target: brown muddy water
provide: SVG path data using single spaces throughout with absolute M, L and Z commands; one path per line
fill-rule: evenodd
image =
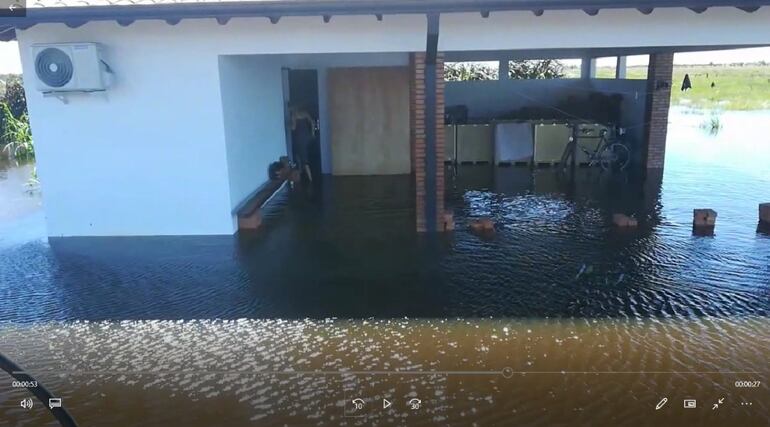
M 677 425 L 761 426 L 770 425 L 770 390 L 767 385 L 770 339 L 770 236 L 757 227 L 757 203 L 770 200 L 770 126 L 769 113 L 724 113 L 722 132 L 711 136 L 697 127 L 701 116 L 673 112 L 665 175 L 642 182 L 628 176 L 612 177 L 581 169 L 573 182 L 549 170 L 468 167 L 447 171 L 448 205 L 455 213 L 460 228 L 451 235 L 433 238 L 412 233 L 414 211 L 408 177 L 327 179 L 313 191 L 285 193 L 267 217 L 265 230 L 249 238 L 154 238 L 46 239 L 39 193 L 27 193 L 22 169 L 0 165 L 0 327 L 0 350 L 58 395 L 81 426 L 340 425 Z M 29 411 L 18 406 L 27 393 L 11 387 L 11 377 L 0 378 L 0 425 L 57 426 L 40 401 Z M 690 227 L 692 207 L 712 207 L 720 213 L 714 236 L 693 237 Z M 640 218 L 638 231 L 618 234 L 608 220 L 618 210 Z M 495 235 L 480 237 L 466 230 L 468 220 L 484 214 L 497 223 Z M 696 409 L 684 409 L 683 399 L 697 399 Z M 351 402 L 360 396 L 364 406 L 357 411 Z M 419 410 L 408 406 L 411 399 L 421 399 Z M 669 402 L 657 411 L 654 406 L 665 396 Z M 393 403 L 383 410 L 382 398 Z

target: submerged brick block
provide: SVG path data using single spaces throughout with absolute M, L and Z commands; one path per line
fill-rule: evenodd
M 621 214 L 615 213 L 617 214 L 613 214 L 612 219 L 613 225 L 617 226 L 618 227 L 627 227 L 628 225 L 628 218 L 625 214 Z
M 239 230 L 254 230 L 258 229 L 261 224 L 261 214 L 258 209 L 250 214 L 238 217 L 238 224 Z
M 623 228 L 630 227 L 638 227 L 638 220 L 627 215 L 619 213 L 617 213 L 612 215 L 612 221 L 614 226 Z
M 693 214 L 693 227 L 714 227 L 716 222 L 717 212 L 712 209 L 694 209 Z
M 447 212 L 446 211 L 443 215 L 443 230 L 446 231 L 450 231 L 454 230 L 455 226 L 453 215 L 453 213 Z
M 469 224 L 469 226 L 473 231 L 478 232 L 483 231 L 483 225 L 481 221 L 479 220 L 472 220 Z
M 759 205 L 759 221 L 766 224 L 770 225 L 770 203 L 764 203 Z

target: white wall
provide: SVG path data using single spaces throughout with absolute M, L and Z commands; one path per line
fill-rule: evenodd
M 91 22 L 73 30 L 62 24 L 38 25 L 18 33 L 24 74 L 32 76 L 34 67 L 29 45 L 36 43 L 92 41 L 103 44 L 116 78 L 115 85 L 104 95 L 73 95 L 66 105 L 53 98 L 45 98 L 34 88 L 34 78 L 25 79 L 49 236 L 230 234 L 236 230 L 231 210 L 240 196 L 266 175 L 265 158 L 277 158 L 279 142 L 271 142 L 264 153 L 240 142 L 253 138 L 256 128 L 231 128 L 240 116 L 222 105 L 233 98 L 228 82 L 220 86 L 219 56 L 234 54 L 375 52 L 412 51 L 424 48 L 425 18 L 417 16 L 387 17 L 380 23 L 372 16 L 358 17 L 336 17 L 327 25 L 319 18 L 283 18 L 277 26 L 264 19 L 233 19 L 226 25 L 219 25 L 214 19 L 186 20 L 173 27 L 161 21 L 139 21 L 125 28 L 114 22 Z M 250 95 L 279 93 L 282 86 L 265 84 L 243 87 Z M 283 125 L 282 111 L 279 122 L 265 121 L 259 131 L 277 137 L 278 127 Z M 269 117 L 277 115 L 277 106 L 262 110 L 263 104 L 249 104 Z M 261 66 L 254 65 L 254 80 L 262 79 Z M 270 66 L 270 82 L 274 82 L 274 66 Z M 254 155 L 255 163 L 245 157 Z
M 33 63 L 29 47 L 32 43 L 67 41 L 93 41 L 103 43 L 107 49 L 107 60 L 115 73 L 115 86 L 103 95 L 79 95 L 70 97 L 68 105 L 53 98 L 45 98 L 34 89 L 34 78 L 24 78 L 26 88 L 49 236 L 227 234 L 233 232 L 229 196 L 216 56 L 198 51 L 183 38 L 175 37 L 159 42 L 151 31 L 115 31 L 112 25 L 103 24 L 77 31 L 58 26 L 39 26 L 19 34 L 24 74 L 32 77 Z
M 268 180 L 268 165 L 286 153 L 281 65 L 277 58 L 270 56 L 219 56 L 220 79 L 229 183 L 230 206 L 233 210 L 261 185 Z

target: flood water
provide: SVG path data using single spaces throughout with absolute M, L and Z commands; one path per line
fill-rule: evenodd
M 409 177 L 325 179 L 319 188 L 282 193 L 257 234 L 239 240 L 223 237 L 46 239 L 40 194 L 25 186 L 31 168 L 0 164 L 0 350 L 56 393 L 81 425 L 563 425 L 769 425 L 768 360 L 770 337 L 770 235 L 757 227 L 757 204 L 770 201 L 770 112 L 726 112 L 717 136 L 698 128 L 708 116 L 675 109 L 671 117 L 665 174 L 642 181 L 634 177 L 607 177 L 595 170 L 579 169 L 572 181 L 552 170 L 467 166 L 447 171 L 448 207 L 455 213 L 457 231 L 439 238 L 414 234 L 414 204 Z M 0 388 L 0 418 L 12 425 L 57 425 L 41 404 L 30 411 L 18 407 L 25 390 Z M 713 237 L 692 235 L 692 208 L 714 208 L 719 214 Z M 638 231 L 614 231 L 609 219 L 614 212 L 630 213 L 640 219 Z M 497 223 L 495 233 L 479 236 L 467 229 L 470 219 L 488 215 Z M 735 388 L 737 380 L 760 380 L 759 388 Z M 683 409 L 682 400 L 697 398 L 698 409 Z M 355 396 L 365 400 L 364 409 L 356 411 L 350 405 Z M 408 400 L 421 398 L 420 409 L 408 408 Z M 654 408 L 663 396 L 671 401 L 659 411 Z M 710 407 L 721 397 L 725 402 L 715 411 Z M 382 410 L 382 397 L 394 403 Z

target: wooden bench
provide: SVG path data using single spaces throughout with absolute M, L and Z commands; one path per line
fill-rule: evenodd
M 267 182 L 243 201 L 235 210 L 238 220 L 238 226 L 239 230 L 254 230 L 258 229 L 262 222 L 261 209 L 266 202 L 287 182 L 285 179 L 274 179 Z

